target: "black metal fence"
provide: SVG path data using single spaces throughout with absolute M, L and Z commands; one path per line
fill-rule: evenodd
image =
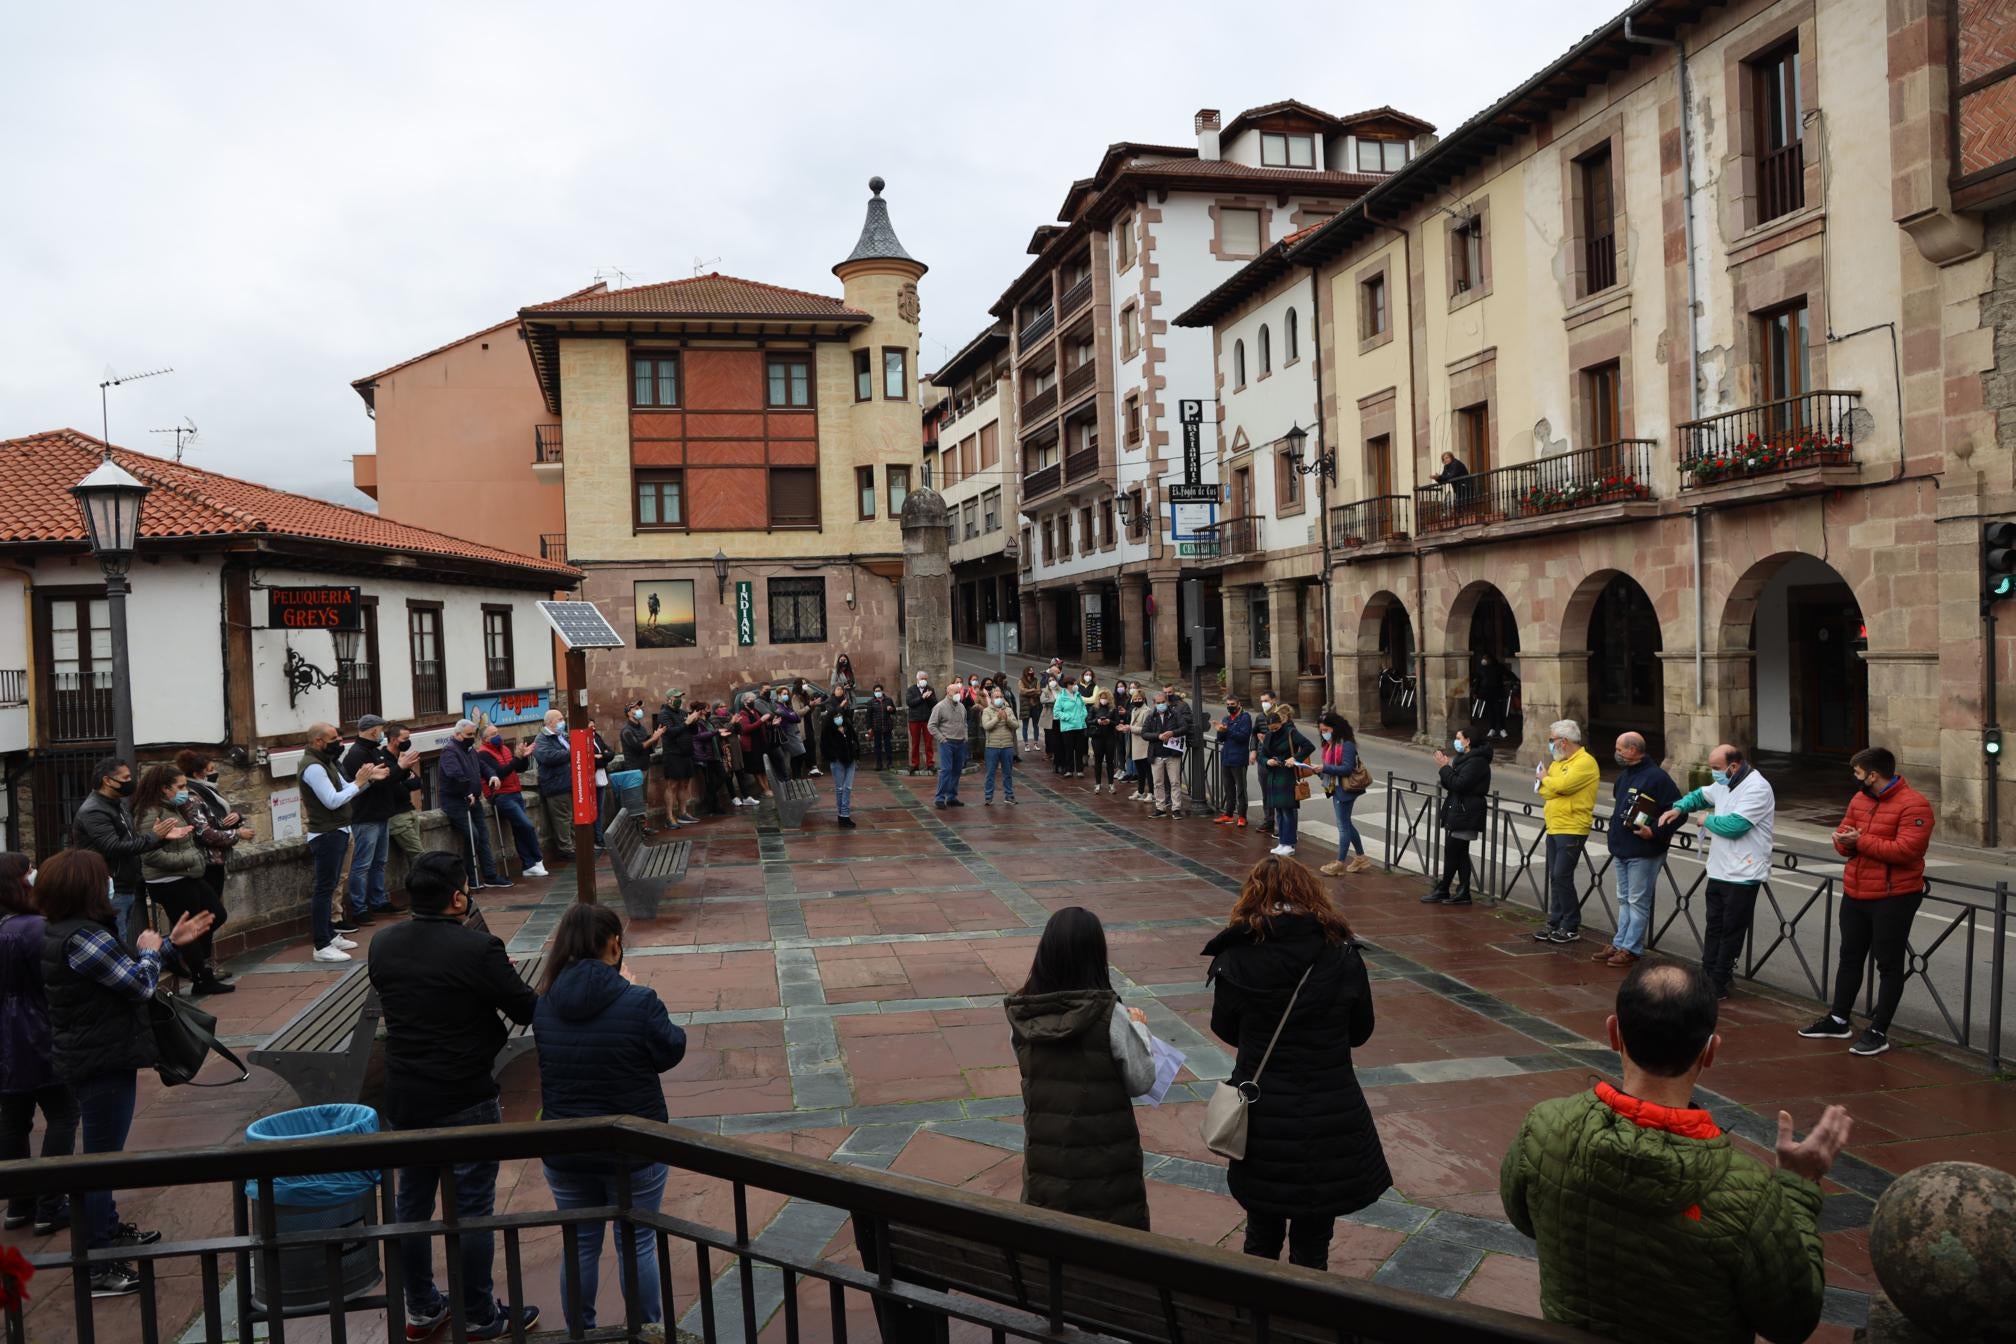
M 1651 499 L 1653 495 L 1653 455 L 1658 445 L 1652 440 L 1631 439 L 1566 452 L 1458 478 L 1448 483 L 1416 487 L 1415 516 L 1422 533 L 1475 525 L 1525 519 L 1556 512 Z
M 1333 507 L 1330 514 L 1331 543 L 1334 548 L 1351 549 L 1405 538 L 1409 532 L 1409 500 L 1400 494 L 1373 497 L 1350 504 Z
M 65 1194 L 79 1210 L 88 1191 L 143 1188 L 177 1190 L 180 1210 L 210 1207 L 202 1187 L 229 1186 L 232 1227 L 150 1245 L 88 1251 L 78 1220 L 67 1252 L 29 1257 L 38 1268 L 71 1273 L 68 1323 L 46 1319 L 60 1300 L 44 1287 L 34 1327 L 15 1304 L 5 1314 L 9 1344 L 61 1333 L 83 1344 L 189 1338 L 209 1344 L 265 1338 L 347 1338 L 353 1312 L 382 1318 L 387 1338 L 406 1338 L 400 1257 L 389 1243 L 424 1237 L 446 1258 L 447 1339 L 466 1340 L 459 1267 L 462 1242 L 477 1235 L 502 1242 L 501 1296 L 512 1305 L 528 1301 L 524 1256 L 529 1235 L 559 1227 L 571 1248 L 575 1228 L 614 1220 L 625 1321 L 568 1340 L 647 1340 L 634 1227 L 649 1231 L 660 1270 L 657 1314 L 710 1340 L 756 1340 L 774 1300 L 784 1342 L 849 1339 L 848 1307 L 873 1304 L 885 1341 L 927 1338 L 953 1321 L 972 1323 L 994 1341 L 1112 1338 L 1156 1344 L 1244 1341 L 1436 1341 L 1440 1344 L 1573 1344 L 1591 1337 L 1562 1326 L 1349 1278 L 1283 1268 L 1230 1252 L 634 1118 L 609 1117 L 0 1164 L 0 1189 L 13 1197 Z M 637 1204 L 621 1179 L 615 1204 L 399 1222 L 389 1173 L 404 1168 L 436 1173 L 451 1212 L 456 1164 L 533 1160 L 588 1151 L 656 1163 L 727 1185 L 733 1226 L 718 1227 Z M 283 1230 L 275 1183 L 289 1177 L 356 1171 L 385 1173 L 374 1199 L 381 1212 L 340 1228 Z M 850 1219 L 864 1269 L 779 1237 L 768 1237 L 749 1215 L 752 1189 L 834 1211 Z M 132 1262 L 141 1280 L 138 1304 L 107 1302 L 100 1320 L 87 1281 L 92 1265 Z M 291 1308 L 254 1300 L 257 1285 L 310 1285 Z M 681 1300 L 673 1257 L 691 1257 L 698 1300 Z M 562 1254 L 562 1275 L 579 1301 L 574 1256 Z
M 1984 1053 L 1998 1070 L 2005 1059 L 2003 1024 L 2011 902 L 2007 880 L 1990 886 L 1930 877 L 1919 917 L 1936 919 L 1936 932 L 1912 935 L 1907 944 L 1905 1005 L 1932 1009 L 1919 1020 L 1942 1022 L 1944 1038 L 1964 1049 Z M 1783 978 L 1797 991 L 1825 1001 L 1831 994 L 1840 901 L 1847 899 L 1837 876 L 1809 871 L 1827 860 L 1776 847 L 1737 971 L 1753 981 L 1768 967 L 1793 967 Z M 1509 901 L 1549 910 L 1542 803 L 1488 795 L 1486 826 L 1471 850 L 1475 895 L 1497 902 Z M 1440 785 L 1389 773 L 1385 778 L 1384 865 L 1389 870 L 1411 863 L 1433 878 L 1441 876 L 1444 845 Z M 1677 871 L 1669 856 L 1657 879 L 1648 948 L 1698 961 L 1704 932 L 1696 913 L 1705 911 L 1707 870 Z M 1617 925 L 1607 843 L 1608 815 L 1599 809 L 1577 870 L 1577 906 L 1585 917 L 1614 931 Z M 1695 833 L 1682 831 L 1673 844 L 1682 857 L 1698 857 Z M 1877 986 L 1872 957 L 1864 975 L 1865 1010 L 1873 1005 Z M 1942 988 L 1931 973 L 1942 952 L 1941 971 L 1957 973 L 1958 984 Z M 1817 957 L 1799 939 L 1819 923 Z
M 1727 480 L 1780 473 L 1809 466 L 1852 466 L 1858 390 L 1817 390 L 1798 396 L 1778 399 L 1678 425 L 1682 482 L 1687 488 L 1711 485 Z

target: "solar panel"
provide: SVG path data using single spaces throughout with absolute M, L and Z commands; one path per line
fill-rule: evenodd
M 605 648 L 622 648 L 626 644 L 594 603 L 579 601 L 541 601 L 536 604 L 568 649 Z

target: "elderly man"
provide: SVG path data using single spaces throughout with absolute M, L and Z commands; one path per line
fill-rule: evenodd
M 1775 795 L 1770 785 L 1732 744 L 1720 744 L 1708 755 L 1712 784 L 1682 796 L 1661 818 L 1661 826 L 1678 826 L 1692 812 L 1713 809 L 1703 826 L 1708 838 L 1705 928 L 1701 963 L 1714 984 L 1718 999 L 1729 999 L 1736 961 L 1749 930 L 1758 888 L 1770 871 L 1775 817 Z
M 465 878 L 472 888 L 512 886 L 497 870 L 490 843 L 487 819 L 483 811 L 484 779 L 475 748 L 477 725 L 466 717 L 456 722 L 448 741 L 444 743 L 438 765 L 439 790 L 437 800 L 446 820 L 459 838 L 459 846 L 464 856 Z
M 558 862 L 574 861 L 574 830 L 570 744 L 563 712 L 549 709 L 544 716 L 544 724 L 534 743 L 532 755 L 537 771 L 535 797 L 552 835 L 553 849 Z
M 1600 785 L 1600 770 L 1591 755 L 1583 749 L 1581 729 L 1574 721 L 1564 719 L 1550 724 L 1548 742 L 1550 761 L 1535 766 L 1535 790 L 1544 801 L 1546 867 L 1549 897 L 1547 925 L 1533 934 L 1534 940 L 1563 944 L 1579 941 L 1581 917 L 1577 888 L 1577 874 L 1592 825 L 1596 794 Z
M 1608 846 L 1616 879 L 1618 925 L 1612 942 L 1594 954 L 1591 959 L 1618 968 L 1629 968 L 1644 955 L 1651 923 L 1656 885 L 1674 830 L 1657 823 L 1680 794 L 1677 786 L 1657 762 L 1648 758 L 1646 740 L 1636 732 L 1625 732 L 1616 739 L 1612 754 L 1621 771 L 1613 785 L 1612 807 L 1608 824 Z
M 378 762 L 361 765 L 352 778 L 344 780 L 339 763 L 340 734 L 333 724 L 319 723 L 310 727 L 300 771 L 307 843 L 313 866 L 311 905 L 312 960 L 319 962 L 348 962 L 356 944 L 345 935 L 356 931 L 356 924 L 334 919 L 333 898 L 344 859 L 351 845 L 352 803 L 365 788 L 389 777 L 391 768 Z

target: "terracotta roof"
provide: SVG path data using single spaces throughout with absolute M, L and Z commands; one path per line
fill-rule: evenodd
M 501 331 L 517 324 L 518 318 L 513 316 L 491 326 L 450 341 L 370 375 L 352 381 L 351 385 L 363 396 L 367 404 L 371 404 L 370 385 L 390 374 L 474 339 Z M 608 289 L 606 282 L 598 280 L 589 286 L 565 296 L 562 301 L 588 295 Z
M 1399 110 L 1389 105 L 1383 105 L 1335 118 L 1338 123 L 1346 126 L 1369 120 L 1382 118 L 1395 120 L 1409 124 L 1424 132 L 1431 132 L 1436 129 L 1433 124 Z
M 805 321 L 841 321 L 852 325 L 871 321 L 871 314 L 847 306 L 841 299 L 734 277 L 715 272 L 692 278 L 579 295 L 524 308 L 521 317 L 597 316 L 778 318 Z
M 367 513 L 114 446 L 112 456 L 121 467 L 151 487 L 142 515 L 141 538 L 157 540 L 259 536 L 299 539 L 365 548 L 372 553 L 438 557 L 512 569 L 546 587 L 571 587 L 582 576 L 571 566 L 486 546 Z M 84 543 L 86 535 L 71 487 L 100 463 L 103 441 L 73 429 L 61 429 L 0 442 L 0 544 Z
M 1328 128 L 1337 128 L 1342 124 L 1339 118 L 1313 106 L 1291 98 L 1244 110 L 1226 124 L 1222 132 L 1223 138 L 1228 141 L 1260 119 L 1281 114 L 1296 114 L 1319 123 Z
M 1310 186 L 1332 186 L 1364 190 L 1383 180 L 1383 175 L 1287 168 L 1260 167 L 1221 159 L 1217 160 L 1180 160 L 1131 165 L 1125 170 L 1128 174 L 1152 178 L 1179 178 L 1224 177 L 1258 181 L 1292 183 Z

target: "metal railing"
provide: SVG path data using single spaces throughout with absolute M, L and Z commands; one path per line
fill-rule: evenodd
M 0 1164 L 0 1180 L 14 1198 L 67 1195 L 79 1211 L 88 1192 L 145 1189 L 178 1192 L 165 1201 L 195 1224 L 191 1236 L 152 1244 L 87 1251 L 81 1216 L 73 1222 L 68 1250 L 28 1256 L 37 1269 L 70 1272 L 67 1312 L 57 1291 L 36 1285 L 36 1335 L 61 1333 L 83 1344 L 189 1338 L 208 1344 L 309 1335 L 345 1340 L 353 1312 L 382 1318 L 387 1338 L 405 1338 L 401 1240 L 422 1238 L 447 1267 L 445 1340 L 467 1337 L 458 1264 L 471 1237 L 503 1242 L 499 1295 L 513 1309 L 528 1302 L 526 1255 L 542 1232 L 561 1230 L 560 1272 L 574 1300 L 581 1298 L 574 1238 L 614 1220 L 622 1322 L 565 1338 L 609 1342 L 671 1337 L 674 1322 L 706 1341 L 755 1340 L 766 1325 L 788 1344 L 849 1338 L 848 1308 L 871 1304 L 887 1339 L 922 1338 L 962 1321 L 1000 1341 L 1117 1338 L 1149 1344 L 1208 1338 L 1218 1341 L 1436 1341 L 1440 1344 L 1571 1344 L 1591 1337 L 1565 1326 L 1342 1276 L 1298 1274 L 1247 1256 L 909 1178 L 627 1117 L 395 1132 L 209 1148 L 105 1154 Z M 605 1206 L 398 1219 L 391 1173 L 404 1169 L 439 1181 L 444 1209 L 454 1210 L 457 1164 L 523 1162 L 590 1152 L 620 1159 L 615 1201 Z M 374 1178 L 347 1226 L 283 1229 L 276 1184 L 286 1178 L 352 1172 Z M 726 1226 L 637 1203 L 628 1165 L 659 1164 L 728 1185 Z M 851 1228 L 862 1265 L 820 1254 L 830 1232 L 805 1245 L 768 1233 L 751 1213 L 774 1198 Z M 901 1277 L 936 1244 L 999 1253 L 995 1263 L 972 1262 L 977 1282 L 999 1281 L 998 1298 L 956 1293 Z M 113 1305 L 99 1323 L 87 1279 L 93 1265 L 131 1262 L 141 1280 L 136 1311 Z M 663 1336 L 646 1327 L 638 1230 L 655 1258 Z M 5 1308 L 9 1341 L 29 1339 L 28 1317 L 18 1300 Z M 685 1301 L 674 1258 L 690 1258 L 699 1288 Z M 228 1187 L 229 1231 L 211 1191 Z M 255 1300 L 255 1282 L 282 1303 Z
M 112 676 L 109 670 L 53 674 L 49 707 L 50 738 L 58 742 L 93 741 L 112 738 L 113 732 Z
M 1383 495 L 1332 508 L 1330 517 L 1331 546 L 1348 549 L 1406 539 L 1409 534 L 1408 510 L 1409 500 L 1403 495 Z
M 1615 234 L 1605 233 L 1591 236 L 1585 240 L 1585 294 L 1595 294 L 1616 284 Z
M 339 718 L 343 726 L 354 725 L 363 714 L 380 712 L 381 706 L 375 667 L 367 662 L 339 662 L 337 676 Z
M 1734 479 L 1776 474 L 1809 466 L 1853 466 L 1854 432 L 1859 390 L 1816 390 L 1802 395 L 1765 402 L 1678 425 L 1682 481 L 1684 487 L 1697 487 Z
M 1094 446 L 1071 452 L 1065 460 L 1064 480 L 1077 481 L 1097 474 L 1100 460 L 1098 447 Z
M 1061 316 L 1068 317 L 1090 300 L 1093 288 L 1092 276 L 1089 270 L 1086 274 L 1063 291 L 1059 301 L 1059 312 Z
M 1569 510 L 1651 498 L 1655 441 L 1634 439 L 1578 450 L 1458 478 L 1450 483 L 1418 487 L 1415 492 L 1415 515 L 1422 533 L 1480 524 L 1503 522 Z
M 1062 398 L 1067 402 L 1093 387 L 1096 378 L 1097 366 L 1096 359 L 1090 358 L 1066 374 L 1062 383 Z
M 1024 428 L 1028 428 L 1053 414 L 1057 408 L 1058 390 L 1053 386 L 1034 393 L 1024 400 L 1019 408 L 1020 422 Z
M 1261 516 L 1248 514 L 1220 520 L 1215 528 L 1219 558 L 1258 552 L 1262 549 L 1262 525 L 1264 520 Z
M 1758 224 L 1763 223 L 1802 208 L 1804 204 L 1804 171 L 1803 140 L 1794 140 L 1782 147 L 1759 155 L 1756 166 L 1757 178 Z
M 25 669 L 0 669 L 0 706 L 15 706 L 27 704 L 27 673 Z
M 1988 886 L 1928 876 L 1920 918 L 1935 917 L 1933 929 L 1913 933 L 1907 943 L 1905 1002 L 1921 1022 L 1938 1022 L 1953 1045 L 1986 1055 L 1996 1070 L 2005 1062 L 2003 1030 L 2012 891 L 2007 880 Z M 1811 872 L 1806 866 L 1840 860 L 1773 848 L 1770 876 L 1760 884 L 1755 912 L 1736 971 L 1743 979 L 1760 980 L 1762 971 L 1789 966 L 1786 988 L 1825 1001 L 1831 997 L 1839 905 L 1846 897 L 1838 876 Z M 1473 894 L 1497 902 L 1511 901 L 1549 912 L 1549 898 L 1542 802 L 1509 800 L 1495 792 L 1486 797 L 1486 825 L 1472 848 Z M 1672 843 L 1679 856 L 1700 861 L 1689 873 L 1676 872 L 1670 853 L 1656 878 L 1648 949 L 1699 961 L 1708 875 L 1695 832 L 1682 831 Z M 1440 878 L 1443 858 L 1442 791 L 1437 783 L 1386 774 L 1384 864 L 1388 871 L 1411 861 L 1430 877 Z M 1613 860 L 1607 848 L 1608 813 L 1598 810 L 1576 868 L 1576 902 L 1584 918 L 1617 929 L 1617 915 L 1608 876 Z M 1863 977 L 1864 1011 L 1873 1008 L 1877 987 L 1872 955 Z M 1959 979 L 1956 1005 L 1934 980 L 1935 959 L 1940 975 Z M 1820 923 L 1817 958 L 1801 945 L 1798 934 Z M 1985 986 L 1976 976 L 1985 961 Z
M 566 533 L 540 533 L 539 544 L 540 559 L 565 562 L 566 556 Z
M 1022 497 L 1025 502 L 1056 490 L 1061 482 L 1061 468 L 1058 462 L 1025 475 L 1023 480 Z
M 1026 315 L 1018 330 L 1018 345 L 1023 348 L 1047 335 L 1053 328 L 1055 321 L 1055 311 L 1047 308 L 1031 316 Z
M 563 460 L 562 427 L 556 423 L 534 426 L 535 444 L 534 464 L 559 463 Z
M 414 711 L 416 715 L 438 715 L 446 712 L 445 674 L 441 662 L 436 660 L 416 660 L 412 665 Z

